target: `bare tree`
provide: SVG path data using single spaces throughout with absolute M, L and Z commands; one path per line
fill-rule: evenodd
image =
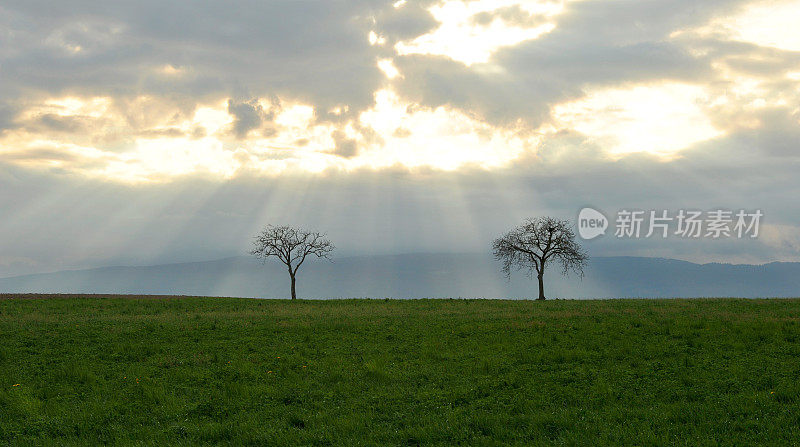
M 546 217 L 539 217 L 530 219 L 493 242 L 493 250 L 495 258 L 502 262 L 502 271 L 510 278 L 512 268 L 519 270 L 526 270 L 529 276 L 535 271 L 538 279 L 539 300 L 545 300 L 543 276 L 546 269 L 554 260 L 562 266 L 562 274 L 567 274 L 571 270 L 583 278 L 583 269 L 588 260 L 588 255 L 576 241 L 570 221 Z
M 291 281 L 291 298 L 296 300 L 296 277 L 298 270 L 310 254 L 322 258 L 330 259 L 331 254 L 335 247 L 322 233 L 308 231 L 288 226 L 277 226 L 269 225 L 255 237 L 253 250 L 249 253 L 264 262 L 270 257 L 276 257 L 287 267 Z

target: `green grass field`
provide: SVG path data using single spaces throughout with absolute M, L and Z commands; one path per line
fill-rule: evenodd
M 0 442 L 16 445 L 107 443 L 111 444 L 396 445 L 680 444 L 685 445 L 748 444 L 797 444 L 800 432 L 800 300 L 640 300 L 564 301 L 402 300 L 288 301 L 212 298 L 136 299 L 125 298 L 55 298 L 47 299 L 0 299 Z

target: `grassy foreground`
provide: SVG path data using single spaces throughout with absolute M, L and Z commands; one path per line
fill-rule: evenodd
M 800 430 L 800 300 L 685 300 L 529 301 L 436 300 L 408 301 L 282 301 L 211 298 L 140 299 L 112 298 L 0 299 L 0 443 L 19 445 L 108 443 L 154 445 L 211 443 L 269 445 L 391 445 L 682 444 L 686 445 L 798 443 Z

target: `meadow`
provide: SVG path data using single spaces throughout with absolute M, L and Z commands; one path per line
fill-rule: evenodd
M 236 445 L 633 445 L 797 444 L 800 439 L 800 299 L 758 300 L 720 299 L 557 301 L 436 300 L 359 300 L 299 301 L 220 298 L 43 297 L 0 297 L 0 443 L 15 445 L 169 445 L 227 444 Z

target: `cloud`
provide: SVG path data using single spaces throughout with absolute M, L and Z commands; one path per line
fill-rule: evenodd
M 370 46 L 366 37 L 372 25 L 371 17 L 385 9 L 384 17 L 395 8 L 383 2 L 354 1 L 345 3 L 280 1 L 274 2 L 242 1 L 201 5 L 188 1 L 164 3 L 150 0 L 116 2 L 112 5 L 90 1 L 61 6 L 35 0 L 3 2 L 3 14 L 13 18 L 0 24 L 6 31 L 4 45 L 16 50 L 1 52 L 0 74 L 7 90 L 21 95 L 23 91 L 38 90 L 55 96 L 68 92 L 96 95 L 132 96 L 149 95 L 182 95 L 197 99 L 212 97 L 268 97 L 272 95 L 308 102 L 324 110 L 339 105 L 347 105 L 355 112 L 369 105 L 382 76 L 374 62 L 379 50 Z M 164 76 L 163 66 L 183 67 L 188 76 Z
M 274 117 L 274 112 L 267 113 L 261 104 L 254 100 L 246 102 L 235 102 L 232 100 L 228 100 L 228 113 L 234 116 L 233 129 L 234 134 L 239 138 L 243 138 L 247 136 L 248 132 L 261 126 L 263 121 L 267 120 L 271 121 Z
M 375 18 L 375 28 L 380 30 L 381 34 L 388 39 L 388 46 L 393 46 L 397 41 L 413 38 L 431 31 L 436 27 L 438 23 L 428 9 L 435 2 L 431 1 L 422 1 L 403 4 L 401 7 L 382 10 Z
M 471 17 L 471 21 L 477 25 L 488 26 L 495 20 L 500 20 L 506 24 L 519 27 L 535 27 L 546 23 L 545 18 L 540 15 L 527 11 L 518 4 L 508 6 L 499 8 L 492 11 L 483 11 L 476 14 Z
M 335 144 L 335 148 L 334 152 L 335 154 L 345 158 L 349 158 L 355 156 L 357 153 L 357 143 L 355 139 L 349 138 L 342 131 L 337 130 L 332 133 Z
M 5 129 L 10 129 L 16 127 L 14 120 L 18 110 L 16 107 L 0 102 L 0 135 Z
M 333 148 L 350 161 L 379 150 L 391 157 L 398 122 L 387 131 L 373 132 L 362 116 L 374 112 L 380 92 L 391 91 L 408 106 L 405 116 L 442 109 L 454 121 L 439 130 L 453 128 L 462 116 L 490 125 L 487 133 L 516 132 L 529 150 L 535 150 L 540 135 L 567 130 L 585 132 L 586 121 L 562 120 L 564 108 L 595 104 L 599 96 L 607 96 L 606 107 L 591 117 L 596 128 L 618 129 L 604 149 L 616 152 L 614 141 L 634 139 L 633 129 L 682 127 L 685 135 L 688 119 L 674 120 L 685 109 L 692 122 L 711 122 L 692 138 L 663 141 L 661 152 L 673 152 L 703 138 L 756 125 L 766 112 L 739 107 L 747 100 L 766 100 L 764 109 L 794 102 L 797 80 L 788 78 L 798 65 L 798 54 L 739 41 L 725 40 L 726 36 L 703 31 L 708 24 L 744 9 L 745 2 L 730 1 L 649 3 L 626 1 L 608 4 L 588 2 L 447 2 L 349 2 L 346 6 L 320 2 L 235 2 L 225 5 L 196 5 L 189 2 L 119 2 L 101 9 L 91 2 L 45 8 L 38 1 L 4 3 L 1 27 L 7 47 L 0 55 L 6 101 L 17 116 L 24 111 L 29 140 L 50 137 L 53 142 L 82 145 L 116 153 L 136 151 L 141 139 L 163 137 L 216 138 L 225 151 L 242 151 L 262 160 L 267 147 L 282 151 L 298 141 L 306 142 L 297 153 L 317 157 L 314 170 L 342 162 L 310 152 L 327 153 Z M 686 103 L 672 108 L 675 112 L 658 124 L 655 113 L 647 123 L 639 116 L 637 125 L 620 126 L 614 102 L 625 101 L 623 108 L 641 110 L 635 98 L 641 89 L 660 89 L 659 85 L 685 85 L 702 93 L 692 96 L 705 104 Z M 431 39 L 445 31 L 440 38 L 472 53 L 472 39 L 490 44 L 488 62 L 466 65 L 447 50 L 400 55 L 400 44 L 409 45 L 420 38 Z M 88 103 L 97 99 L 108 102 L 102 116 L 86 115 L 91 111 L 57 110 L 46 104 L 71 98 Z M 215 124 L 209 128 L 194 119 L 198 110 L 218 107 L 219 102 L 226 103 L 229 136 Z M 291 125 L 276 121 L 280 102 L 309 108 L 308 119 Z M 493 41 L 489 35 L 536 28 L 542 20 L 554 26 L 538 36 Z M 442 155 L 425 159 L 455 158 L 451 163 L 430 163 L 434 166 L 459 166 L 474 159 L 466 146 L 463 155 L 451 152 L 446 144 Z M 17 148 L 25 136 L 17 133 L 5 143 Z M 731 95 L 755 80 L 759 89 Z M 386 41 L 382 45 L 368 40 L 371 33 Z M 0 124 L 13 125 L 0 109 Z M 450 39 L 465 31 L 470 39 Z M 115 115 L 125 118 L 121 127 Z
M 40 115 L 36 121 L 36 123 L 50 130 L 61 132 L 73 133 L 86 130 L 86 127 L 82 118 L 73 116 L 61 116 L 47 112 L 46 114 Z
M 61 161 L 74 162 L 79 161 L 79 157 L 73 154 L 61 150 L 49 148 L 33 148 L 33 149 L 5 152 L 3 155 L 3 159 L 7 161 L 32 161 L 41 162 L 42 160 L 51 161 Z
M 623 1 L 611 3 L 570 2 L 554 18 L 556 25 L 548 34 L 505 48 L 499 48 L 487 63 L 467 66 L 444 55 L 407 55 L 395 58 L 394 62 L 403 77 L 396 83 L 402 94 L 422 104 L 434 107 L 444 105 L 479 114 L 485 120 L 500 125 L 516 125 L 520 120 L 535 127 L 547 118 L 551 105 L 580 98 L 590 88 L 662 81 L 694 83 L 713 80 L 715 71 L 711 64 L 722 55 L 699 55 L 692 47 L 692 42 L 670 38 L 673 33 L 698 25 L 740 6 L 743 2 L 704 1 L 702 6 L 690 1 L 649 2 Z M 473 19 L 482 22 L 506 16 L 515 17 L 522 13 L 517 6 L 474 14 Z

